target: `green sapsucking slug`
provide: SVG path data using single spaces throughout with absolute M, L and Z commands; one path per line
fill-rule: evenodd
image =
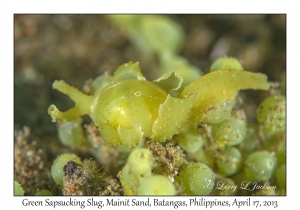
M 239 90 L 244 89 L 255 89 L 268 90 L 270 86 L 265 75 L 258 73 L 253 73 L 244 71 L 230 70 L 215 71 L 202 76 L 184 88 L 176 98 L 169 93 L 173 90 L 178 90 L 184 78 L 180 77 L 173 72 L 166 73 L 158 79 L 154 81 L 147 81 L 142 74 L 138 63 L 129 62 L 120 66 L 113 76 L 103 75 L 98 80 L 102 83 L 93 86 L 101 88 L 92 91 L 94 95 L 88 95 L 69 85 L 63 81 L 54 81 L 53 88 L 69 96 L 75 103 L 74 107 L 64 112 L 60 111 L 55 105 L 51 105 L 48 110 L 53 122 L 60 121 L 69 121 L 74 120 L 86 114 L 90 115 L 92 119 L 98 127 L 103 139 L 107 144 L 114 145 L 124 145 L 128 147 L 135 147 L 139 144 L 140 140 L 147 137 L 162 142 L 168 139 L 171 139 L 173 135 L 179 133 L 186 123 L 193 122 L 199 122 L 203 120 L 203 116 L 213 107 L 217 105 L 234 99 Z

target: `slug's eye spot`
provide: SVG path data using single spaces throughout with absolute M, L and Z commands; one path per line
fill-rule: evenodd
M 138 91 L 133 94 L 137 97 L 141 96 L 141 92 L 139 91 Z

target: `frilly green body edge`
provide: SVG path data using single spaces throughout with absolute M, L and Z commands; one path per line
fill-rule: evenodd
M 55 105 L 51 105 L 48 110 L 53 122 L 60 121 L 69 121 L 74 120 L 86 114 L 90 116 L 96 124 L 102 135 L 103 140 L 110 145 L 124 145 L 128 147 L 135 147 L 139 144 L 140 140 L 146 137 L 162 142 L 172 138 L 173 135 L 179 133 L 187 123 L 201 122 L 205 121 L 204 116 L 212 109 L 222 103 L 234 100 L 239 90 L 251 89 L 258 90 L 267 90 L 271 87 L 267 80 L 267 76 L 263 74 L 229 69 L 224 69 L 212 72 L 200 77 L 190 84 L 183 88 L 179 95 L 174 95 L 174 90 L 179 90 L 184 79 L 173 72 L 166 73 L 156 80 L 151 82 L 147 80 L 142 74 L 138 63 L 130 62 L 119 67 L 112 77 L 106 74 L 101 76 L 97 79 L 98 83 L 91 87 L 93 95 L 88 95 L 69 85 L 63 81 L 54 81 L 53 88 L 69 96 L 75 103 L 74 107 L 64 112 L 60 111 Z

